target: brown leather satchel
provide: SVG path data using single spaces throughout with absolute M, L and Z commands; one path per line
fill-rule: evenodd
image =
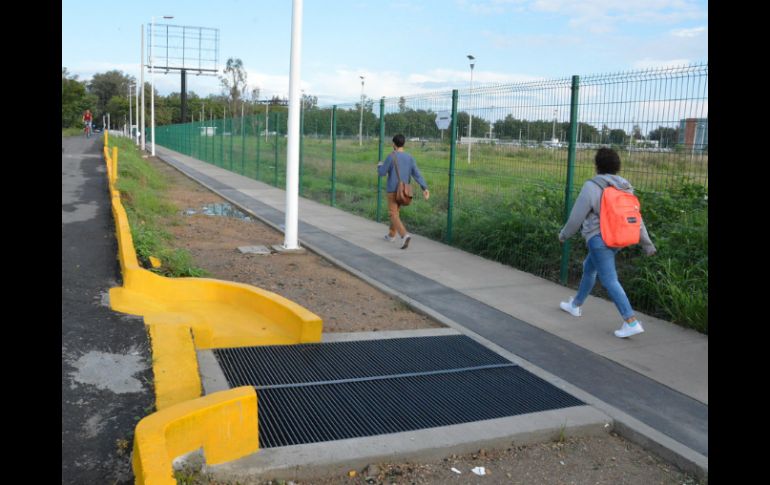
M 393 157 L 397 175 L 399 181 L 397 187 L 395 198 L 396 202 L 401 206 L 406 206 L 411 204 L 413 197 L 413 193 L 412 188 L 410 184 L 406 183 L 401 179 L 398 165 L 398 161 L 397 157 L 396 152 L 393 152 Z

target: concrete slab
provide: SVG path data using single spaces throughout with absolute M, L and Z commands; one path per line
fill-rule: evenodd
M 543 283 L 543 279 L 530 274 L 515 270 L 498 263 L 476 257 L 469 258 L 467 253 L 438 244 L 436 248 L 428 248 L 429 256 L 421 258 L 409 265 L 411 269 L 454 289 L 470 294 L 467 290 L 489 288 L 500 286 L 506 287 L 539 285 Z M 449 266 L 440 263 L 443 258 L 449 258 L 454 262 Z
M 438 459 L 453 454 L 464 454 L 483 448 L 507 447 L 514 443 L 521 445 L 559 439 L 561 437 L 600 435 L 611 429 L 612 419 L 589 405 L 569 408 L 436 428 L 335 441 L 293 446 L 265 449 L 243 458 L 219 465 L 207 467 L 205 471 L 220 480 L 240 480 L 258 477 L 293 480 L 310 479 L 326 475 L 343 474 L 352 469 L 359 469 L 371 463 L 405 460 L 413 461 Z
M 224 390 L 230 389 L 225 376 L 214 355 L 212 350 L 197 350 L 198 363 L 198 367 L 204 394 L 205 395 Z
M 306 251 L 306 249 L 302 247 L 294 248 L 287 248 L 280 244 L 276 244 L 271 246 L 273 250 L 279 254 L 304 254 Z
M 238 247 L 239 251 L 244 254 L 249 254 L 268 255 L 272 253 L 272 252 L 267 246 L 263 245 L 255 245 L 253 246 L 242 246 Z
M 699 360 L 708 355 L 708 346 L 701 341 L 692 341 L 653 345 L 648 346 L 642 345 L 637 348 L 626 348 L 619 350 L 611 351 L 601 354 L 608 358 L 618 362 L 645 375 L 649 373 L 656 375 L 658 380 L 671 387 L 708 405 L 708 363 L 707 358 L 702 369 L 692 368 L 689 363 Z M 682 370 L 676 373 L 665 373 L 665 367 L 677 362 L 681 364 Z
M 396 338 L 424 337 L 454 335 L 459 335 L 462 333 L 452 328 L 429 328 L 425 329 L 392 331 L 362 332 L 338 333 L 326 333 L 322 334 L 322 342 L 338 342 L 351 341 L 372 340 Z

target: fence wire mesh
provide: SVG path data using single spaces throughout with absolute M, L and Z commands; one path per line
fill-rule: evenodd
M 493 85 L 457 90 L 457 111 L 452 111 L 452 92 L 439 92 L 343 104 L 302 108 L 300 160 L 300 195 L 375 220 L 387 222 L 384 185 L 376 173 L 376 164 L 392 150 L 391 138 L 399 132 L 407 138 L 406 148 L 414 157 L 431 190 L 430 201 L 418 200 L 401 214 L 409 230 L 575 288 L 579 281 L 586 252 L 583 244 L 570 244 L 566 272 L 559 266 L 563 249 L 556 236 L 566 217 L 566 193 L 574 202 L 584 182 L 595 174 L 593 159 L 598 147 L 610 146 L 620 153 L 622 165 L 620 174 L 632 183 L 641 201 L 645 222 L 663 258 L 653 263 L 642 258 L 638 247 L 619 253 L 617 269 L 635 308 L 707 331 L 708 245 L 708 64 L 577 77 L 577 113 L 572 113 L 573 78 Z M 265 112 L 234 118 L 228 112 L 200 112 L 195 123 L 157 127 L 157 143 L 279 188 L 285 185 L 287 108 L 262 105 Z M 456 119 L 456 133 L 438 127 L 437 118 Z M 697 295 L 684 303 L 670 295 L 677 292 Z M 676 289 L 660 284 L 666 277 L 680 281 Z M 570 136 L 574 140 L 575 160 L 569 160 Z M 449 156 L 454 138 L 456 155 L 453 166 Z M 572 163 L 574 186 L 570 186 L 567 173 Z

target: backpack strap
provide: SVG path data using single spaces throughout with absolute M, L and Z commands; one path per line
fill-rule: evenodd
M 609 187 L 609 183 L 608 182 L 606 186 L 602 186 L 596 179 L 596 177 L 590 179 L 588 180 L 592 182 L 595 184 L 601 189 L 602 195 L 604 190 L 608 185 Z M 600 214 L 601 204 L 602 198 L 600 194 L 599 202 L 598 211 L 596 209 L 595 211 L 593 207 L 590 209 L 598 215 Z M 599 179 L 605 182 L 607 181 L 605 180 Z
M 596 176 L 588 180 L 594 183 L 598 186 L 603 190 L 608 186 L 611 185 L 607 181 Z M 598 181 L 601 180 L 606 185 L 603 185 Z

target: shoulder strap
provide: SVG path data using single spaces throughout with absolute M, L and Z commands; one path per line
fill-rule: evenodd
M 393 155 L 394 163 L 396 170 L 398 180 L 401 182 L 401 179 L 398 165 L 398 161 L 397 152 L 395 151 L 392 152 Z
M 602 185 L 594 178 L 589 179 L 589 182 L 590 181 L 597 185 L 601 190 L 601 194 L 602 196 L 606 187 L 602 187 Z M 599 202 L 599 209 L 598 211 L 594 210 L 594 207 L 591 207 L 591 211 L 595 212 L 597 215 L 600 214 L 602 198 L 600 195 Z

